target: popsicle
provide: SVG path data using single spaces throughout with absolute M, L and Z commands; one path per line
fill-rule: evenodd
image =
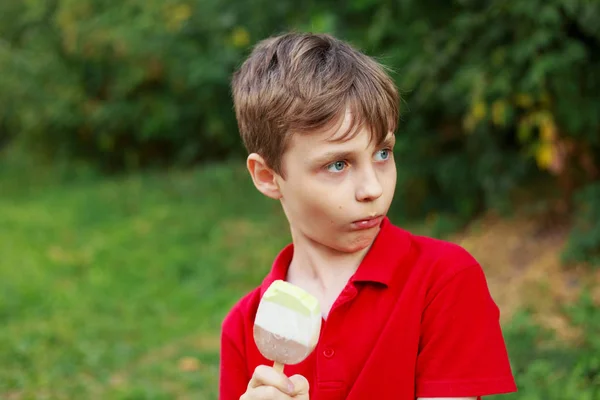
M 253 330 L 253 334 L 256 345 L 263 356 L 274 363 L 274 368 L 282 372 L 285 365 L 295 365 L 306 359 L 315 348 L 319 338 L 322 318 L 319 302 L 316 298 L 297 286 L 281 280 L 276 280 L 269 287 L 264 294 L 258 307 Z

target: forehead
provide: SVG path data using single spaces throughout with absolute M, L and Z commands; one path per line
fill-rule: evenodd
M 290 142 L 290 149 L 297 148 L 303 148 L 312 152 L 318 152 L 324 149 L 328 149 L 342 147 L 346 148 L 358 145 L 362 147 L 376 146 L 394 134 L 390 132 L 386 137 L 379 137 L 367 126 L 361 123 L 361 119 L 356 117 L 348 108 L 343 115 L 330 123 L 322 129 L 313 132 L 305 133 L 294 133 Z
M 361 131 L 366 131 L 358 123 L 360 119 L 357 115 L 353 114 L 350 109 L 346 109 L 342 117 L 332 123 L 327 129 L 322 132 L 321 140 L 322 140 L 328 143 L 337 143 L 346 142 L 353 139 L 354 137 L 366 132 L 358 132 Z

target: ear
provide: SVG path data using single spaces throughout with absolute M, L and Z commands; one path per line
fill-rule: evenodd
M 282 196 L 277 180 L 278 174 L 270 168 L 262 157 L 256 153 L 251 153 L 247 159 L 247 168 L 257 189 L 266 196 L 275 199 L 280 199 Z

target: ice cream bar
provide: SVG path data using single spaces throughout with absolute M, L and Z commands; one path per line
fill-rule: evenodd
M 277 280 L 272 283 L 263 295 L 258 307 L 253 331 L 254 339 L 259 350 L 264 357 L 274 362 L 276 369 L 283 370 L 283 365 L 292 365 L 300 363 L 314 350 L 319 338 L 322 318 L 319 302 L 316 298 L 297 286 L 281 280 Z

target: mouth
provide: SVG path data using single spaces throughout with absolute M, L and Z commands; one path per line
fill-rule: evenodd
M 370 229 L 376 227 L 378 227 L 381 223 L 383 219 L 383 215 L 376 215 L 378 216 L 369 217 L 364 219 L 353 221 L 351 225 L 354 229 L 359 230 Z

